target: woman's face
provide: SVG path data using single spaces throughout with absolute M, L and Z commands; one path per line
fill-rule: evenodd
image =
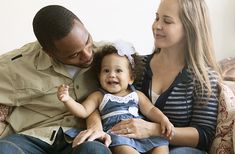
M 162 0 L 156 14 L 156 18 L 152 26 L 152 28 L 154 39 L 155 47 L 158 48 L 168 48 L 181 46 L 185 44 L 185 34 L 184 30 L 183 25 L 179 17 L 179 8 L 178 1 L 176 0 Z

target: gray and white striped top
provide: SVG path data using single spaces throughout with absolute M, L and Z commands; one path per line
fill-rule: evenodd
M 153 103 L 168 117 L 175 127 L 194 127 L 198 130 L 199 134 L 199 142 L 197 148 L 200 149 L 207 150 L 209 147 L 214 137 L 217 119 L 218 102 L 219 90 L 218 86 L 219 82 L 217 73 L 208 67 L 208 73 L 212 88 L 212 92 L 210 96 L 205 95 L 208 91 L 204 91 L 204 95 L 199 97 L 196 94 L 196 88 L 198 85 L 194 78 L 195 78 L 191 70 L 186 67 L 178 74 L 171 86 L 163 93 L 158 97 L 157 101 Z M 151 93 L 152 85 L 151 87 L 152 79 L 152 73 L 149 65 L 152 55 L 149 55 L 142 58 L 146 66 L 143 71 L 142 78 L 135 82 L 135 87 L 143 92 L 151 99 Z M 199 102 L 208 102 L 203 105 Z

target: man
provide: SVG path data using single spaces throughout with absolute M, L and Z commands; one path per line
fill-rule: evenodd
M 107 146 L 110 142 L 110 138 L 102 130 L 100 119 L 94 119 L 96 112 L 87 119 L 87 130 L 81 132 L 79 136 L 75 138 L 74 143 L 68 142 L 72 140 L 69 133 L 72 128 L 76 128 L 85 129 L 85 123 L 82 119 L 75 118 L 71 115 L 63 104 L 59 102 L 56 95 L 57 87 L 62 84 L 69 84 L 71 96 L 78 101 L 83 99 L 98 86 L 93 73 L 96 72 L 89 68 L 93 60 L 94 54 L 96 47 L 93 43 L 91 36 L 77 16 L 67 9 L 61 6 L 55 5 L 51 5 L 43 8 L 36 14 L 33 20 L 33 29 L 38 42 L 29 43 L 19 49 L 10 52 L 0 56 L 0 71 L 2 75 L 0 77 L 0 91 L 1 95 L 0 99 L 0 103 L 9 106 L 13 106 L 13 110 L 6 120 L 9 124 L 3 133 L 0 140 L 0 154 L 37 153 L 59 153 L 106 154 L 110 153 L 109 149 L 104 145 L 99 142 L 92 140 L 99 139 L 104 141 Z M 79 144 L 87 139 L 92 142 Z

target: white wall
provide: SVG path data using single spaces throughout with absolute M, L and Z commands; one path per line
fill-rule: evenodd
M 151 29 L 151 26 L 154 19 L 157 6 L 160 0 L 46 0 L 1 0 L 0 5 L 0 18 L 1 22 L 0 29 L 0 54 L 4 53 L 13 49 L 18 48 L 28 42 L 36 40 L 33 33 L 32 26 L 32 20 L 36 12 L 42 7 L 51 4 L 57 4 L 65 6 L 74 12 L 84 23 L 92 35 L 95 41 L 104 40 L 114 40 L 120 38 L 133 42 L 136 48 L 142 53 L 150 53 L 153 46 L 153 41 Z M 235 56 L 235 0 L 206 0 L 208 4 L 211 15 L 213 32 L 216 50 L 216 54 L 218 59 L 230 56 Z

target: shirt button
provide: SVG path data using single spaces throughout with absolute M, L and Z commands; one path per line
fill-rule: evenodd
M 76 89 L 79 89 L 79 85 L 76 85 Z

